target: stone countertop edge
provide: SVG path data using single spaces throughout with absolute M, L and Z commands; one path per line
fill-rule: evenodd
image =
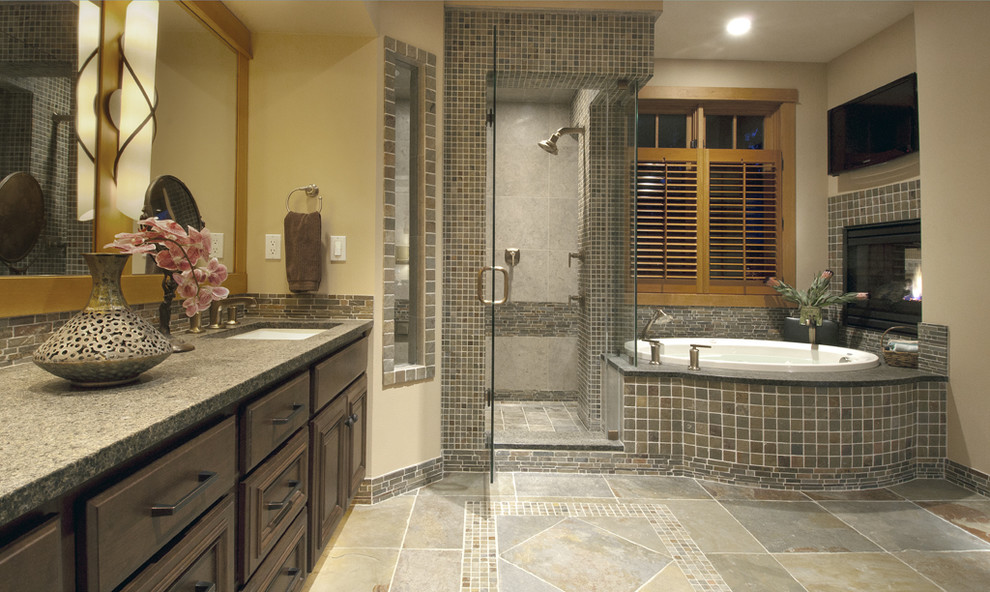
M 198 335 L 183 334 L 179 336 L 197 347 L 191 352 L 175 354 L 143 374 L 137 383 L 98 389 L 77 388 L 32 364 L 20 364 L 0 370 L 0 526 L 58 497 L 249 396 L 279 383 L 371 330 L 371 320 L 318 319 L 309 324 L 339 323 L 326 331 L 305 340 L 228 340 L 210 332 Z M 274 320 L 253 317 L 244 322 L 244 327 Z M 305 319 L 294 322 L 305 326 Z
M 874 368 L 860 370 L 836 372 L 787 372 L 741 371 L 718 369 L 706 369 L 702 362 L 700 371 L 692 371 L 684 367 L 666 365 L 650 366 L 647 361 L 638 366 L 631 366 L 626 356 L 605 356 L 608 363 L 620 371 L 623 375 L 636 376 L 659 376 L 667 378 L 685 378 L 698 380 L 727 381 L 748 384 L 806 387 L 833 387 L 846 388 L 908 384 L 924 382 L 948 382 L 947 376 L 912 369 L 891 367 L 883 363 Z

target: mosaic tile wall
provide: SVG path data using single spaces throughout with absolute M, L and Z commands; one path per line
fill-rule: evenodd
M 88 270 L 79 253 L 92 251 L 92 223 L 76 221 L 76 140 L 71 116 L 75 113 L 75 87 L 77 6 L 68 2 L 1 2 L 0 10 L 0 62 L 4 66 L 0 74 L 0 96 L 3 100 L 0 109 L 0 137 L 4 138 L 0 152 L 0 179 L 15 171 L 29 172 L 38 181 L 43 193 L 46 215 L 44 230 L 33 249 L 16 267 L 27 268 L 28 274 L 87 275 Z M 6 265 L 0 265 L 0 275 L 12 274 Z
M 784 318 L 792 314 L 793 309 L 787 308 L 705 307 L 664 306 L 663 310 L 675 319 L 665 325 L 654 325 L 650 332 L 650 337 L 710 337 L 748 339 L 761 339 L 780 340 Z M 640 306 L 636 331 L 639 336 L 651 316 L 654 306 Z
M 498 85 L 580 89 L 614 86 L 620 77 L 635 82 L 647 79 L 652 74 L 653 30 L 656 15 L 642 14 L 480 10 L 449 6 L 445 12 L 444 233 L 444 299 L 442 431 L 445 470 L 481 470 L 487 466 L 484 420 L 484 349 L 483 306 L 474 299 L 474 275 L 485 263 L 486 91 L 492 56 L 492 28 L 498 26 Z
M 880 486 L 915 476 L 915 463 L 934 463 L 946 457 L 946 384 L 931 382 L 913 384 L 846 388 L 811 388 L 686 379 L 661 379 L 645 376 L 625 377 L 623 438 L 627 451 L 643 454 L 669 456 L 697 475 L 764 483 L 798 483 L 810 487 L 857 487 Z
M 436 97 L 437 89 L 437 60 L 435 55 L 386 36 L 385 47 L 384 85 L 385 91 L 384 122 L 384 213 L 383 218 L 384 278 L 383 327 L 383 383 L 384 387 L 433 378 L 436 366 L 437 232 L 436 216 L 437 204 L 437 145 Z M 425 286 L 421 310 L 410 312 L 413 321 L 423 327 L 422 365 L 395 367 L 395 337 L 397 285 L 396 270 L 396 208 L 397 166 L 395 74 L 397 60 L 415 66 L 425 86 L 421 95 L 425 100 L 421 124 L 423 128 L 423 160 L 425 177 L 420 184 L 423 188 L 422 203 L 422 229 L 410 228 L 409 241 L 418 241 L 423 251 L 423 278 Z

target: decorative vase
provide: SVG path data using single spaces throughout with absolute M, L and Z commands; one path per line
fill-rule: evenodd
M 34 353 L 33 360 L 38 366 L 78 386 L 99 387 L 123 384 L 136 380 L 140 374 L 160 363 L 172 353 L 172 344 L 153 325 L 132 311 L 128 306 L 121 291 L 120 277 L 130 255 L 119 253 L 88 253 L 83 255 L 91 273 L 93 285 L 88 305 L 49 337 Z

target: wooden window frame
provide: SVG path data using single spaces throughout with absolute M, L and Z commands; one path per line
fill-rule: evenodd
M 794 89 L 716 88 L 700 87 L 662 87 L 646 86 L 639 93 L 639 113 L 688 113 L 688 125 L 694 127 L 692 138 L 704 137 L 704 114 L 765 115 L 764 148 L 780 152 L 780 244 L 778 248 L 778 277 L 793 281 L 796 267 L 795 199 L 796 195 L 796 110 L 798 91 Z M 765 307 L 778 307 L 784 305 L 776 292 L 764 286 L 747 286 L 746 293 L 723 294 L 692 290 L 681 292 L 660 292 L 643 290 L 649 283 L 638 282 L 637 287 L 637 301 L 639 305 Z M 703 162 L 705 149 L 699 141 L 699 162 Z M 703 262 L 705 274 L 703 284 L 708 285 L 707 262 Z M 703 108 L 696 120 L 690 115 Z M 699 241 L 706 240 L 699 231 Z

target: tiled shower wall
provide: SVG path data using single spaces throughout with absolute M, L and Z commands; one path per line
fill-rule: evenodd
M 591 89 L 614 88 L 621 78 L 637 85 L 652 75 L 654 14 L 642 13 L 482 10 L 451 6 L 446 12 L 445 36 L 444 215 L 444 313 L 442 389 L 442 444 L 445 470 L 480 470 L 488 466 L 484 439 L 485 337 L 483 306 L 475 300 L 474 287 L 475 273 L 485 264 L 486 222 L 486 92 L 492 68 L 492 27 L 498 30 L 498 84 L 503 87 Z M 607 309 L 586 291 L 582 319 L 607 319 Z
M 557 91 L 520 99 L 499 97 L 496 115 L 496 161 L 497 199 L 492 207 L 490 182 L 487 215 L 494 213 L 495 265 L 502 265 L 505 248 L 517 248 L 520 254 L 519 264 L 511 268 L 511 301 L 498 307 L 495 326 L 497 371 L 495 377 L 496 396 L 503 400 L 570 400 L 576 398 L 578 381 L 573 369 L 577 363 L 578 305 L 569 303 L 569 297 L 578 295 L 578 262 L 568 265 L 568 253 L 578 251 L 578 161 L 582 154 L 583 137 L 563 136 L 558 141 L 558 154 L 554 157 L 538 147 L 538 141 L 546 139 L 560 127 L 572 127 L 570 103 L 558 100 L 567 98 L 569 92 Z M 490 335 L 490 325 L 486 323 L 486 333 Z
M 42 190 L 45 207 L 45 225 L 41 236 L 28 256 L 15 264 L 19 268 L 27 266 L 29 274 L 83 275 L 89 272 L 79 254 L 92 250 L 92 223 L 76 221 L 76 138 L 74 132 L 77 25 L 77 5 L 69 2 L 0 2 L 0 104 L 0 180 L 15 171 L 28 172 L 37 180 Z M 0 264 L 0 276 L 11 274 L 7 266 Z

